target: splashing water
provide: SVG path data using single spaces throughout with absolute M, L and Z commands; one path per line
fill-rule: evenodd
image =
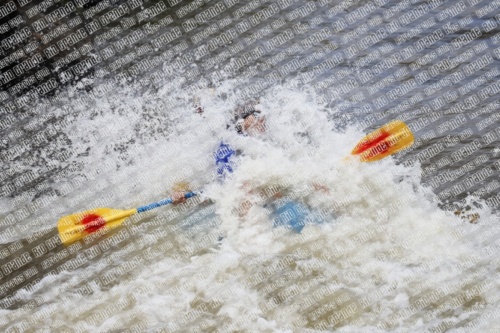
M 208 204 L 198 197 L 176 207 L 168 207 L 130 219 L 124 227 L 73 253 L 59 263 L 76 263 L 54 274 L 42 276 L 39 289 L 16 292 L 23 304 L 34 304 L 33 308 L 0 310 L 0 326 L 7 330 L 28 325 L 59 331 L 83 332 L 154 331 L 163 327 L 163 332 L 186 331 L 326 332 L 431 332 L 485 330 L 497 327 L 499 297 L 495 215 L 480 209 L 482 224 L 472 225 L 438 209 L 435 195 L 420 182 L 420 167 L 403 167 L 390 158 L 372 164 L 343 160 L 364 133 L 352 127 L 341 130 L 327 117 L 328 109 L 319 104 L 314 95 L 283 87 L 272 88 L 260 97 L 260 106 L 266 117 L 266 131 L 256 136 L 238 136 L 230 122 L 232 109 L 241 101 L 235 82 L 227 81 L 213 91 L 204 89 L 197 93 L 204 110 L 201 115 L 194 111 L 192 95 L 177 88 L 175 82 L 166 83 L 154 94 L 135 95 L 126 89 L 103 96 L 93 107 L 67 102 L 74 112 L 60 128 L 68 140 L 59 143 L 58 149 L 72 149 L 77 152 L 64 162 L 65 167 L 76 166 L 51 185 L 63 194 L 44 209 L 48 212 L 58 205 L 58 216 L 98 206 L 132 208 L 171 194 L 170 187 L 177 181 L 186 180 L 214 203 Z M 274 227 L 265 202 L 277 191 L 285 192 L 285 198 L 303 203 L 321 222 L 308 222 L 300 234 L 283 227 Z M 216 177 L 213 153 L 222 140 L 241 152 L 235 173 L 223 181 Z M 48 227 L 49 223 L 33 225 L 20 235 L 20 239 Z M 246 200 L 249 204 L 248 213 L 242 217 L 235 213 Z M 320 184 L 328 190 L 319 191 L 312 184 Z M 166 103 L 175 95 L 179 103 Z M 34 217 L 28 217 L 22 223 L 29 224 Z M 255 190 L 248 194 L 248 183 Z

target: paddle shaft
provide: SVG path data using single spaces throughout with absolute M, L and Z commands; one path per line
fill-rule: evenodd
M 137 209 L 137 213 L 139 213 L 151 210 L 171 203 L 175 200 L 171 198 L 167 199 L 164 199 L 157 202 L 142 206 L 138 208 Z M 186 199 L 190 198 L 199 194 L 200 193 L 192 192 L 189 192 L 185 193 L 184 198 Z
M 157 202 L 142 206 L 136 209 L 131 209 L 123 211 L 111 216 L 105 218 L 106 223 L 114 222 L 115 221 L 126 218 L 135 214 L 147 211 L 163 206 L 167 205 L 175 201 L 170 197 L 169 199 L 164 199 Z M 187 192 L 183 197 L 187 199 L 197 195 L 199 193 L 191 192 Z M 78 229 L 82 229 L 79 225 Z

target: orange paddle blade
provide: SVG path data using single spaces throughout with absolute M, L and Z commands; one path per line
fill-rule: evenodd
M 60 238 L 64 245 L 69 245 L 95 232 L 103 230 L 106 228 L 111 229 L 121 224 L 128 217 L 136 213 L 137 209 L 122 210 L 107 208 L 96 208 L 96 209 L 85 211 L 62 217 L 58 222 L 57 226 Z
M 369 162 L 379 160 L 395 153 L 413 144 L 414 140 L 413 134 L 409 128 L 403 121 L 395 120 L 372 132 L 367 135 L 359 141 L 352 151 L 351 154 L 360 156 L 362 162 Z

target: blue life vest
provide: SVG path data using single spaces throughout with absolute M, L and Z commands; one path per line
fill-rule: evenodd
M 217 168 L 217 174 L 224 177 L 229 173 L 233 173 L 233 169 L 234 163 L 230 158 L 235 155 L 236 151 L 229 145 L 221 142 L 215 154 L 215 161 Z
M 290 201 L 285 204 L 274 211 L 272 215 L 274 215 L 274 220 L 273 227 L 288 225 L 292 228 L 295 232 L 300 233 L 304 227 L 306 222 L 306 218 L 310 213 L 308 209 L 304 206 L 294 201 Z
M 273 227 L 284 226 L 289 225 L 293 231 L 300 233 L 306 224 L 320 224 L 326 222 L 323 218 L 311 212 L 309 208 L 305 204 L 295 201 L 290 201 L 276 209 L 275 203 L 270 205 L 273 209 L 272 217 L 274 217 Z

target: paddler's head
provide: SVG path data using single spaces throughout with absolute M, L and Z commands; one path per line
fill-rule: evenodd
M 259 101 L 257 100 L 246 102 L 246 103 L 242 105 L 238 105 L 234 113 L 234 117 L 235 127 L 238 133 L 253 136 L 265 132 L 266 128 L 265 123 L 265 118 L 259 108 Z

